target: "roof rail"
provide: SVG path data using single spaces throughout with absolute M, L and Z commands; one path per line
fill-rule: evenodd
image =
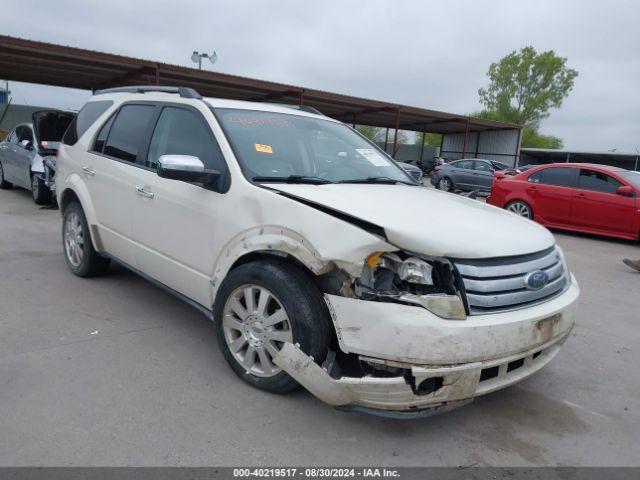
M 94 95 L 113 93 L 137 93 L 158 92 L 179 94 L 183 98 L 201 99 L 202 97 L 197 91 L 191 88 L 185 87 L 157 86 L 150 86 L 135 86 L 121 87 L 102 89 L 94 91 Z

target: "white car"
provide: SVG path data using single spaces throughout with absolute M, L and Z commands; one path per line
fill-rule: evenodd
M 427 415 L 466 403 L 474 397 L 508 386 L 539 370 L 555 356 L 572 329 L 579 288 L 550 232 L 533 222 L 494 207 L 437 190 L 422 188 L 379 148 L 346 125 L 302 107 L 204 98 L 191 89 L 164 87 L 129 87 L 96 92 L 69 128 L 59 152 L 56 193 L 63 217 L 64 252 L 69 269 L 78 276 L 103 274 L 113 259 L 190 303 L 214 320 L 224 357 L 241 379 L 260 389 L 281 394 L 302 385 L 319 398 L 336 407 L 397 416 Z

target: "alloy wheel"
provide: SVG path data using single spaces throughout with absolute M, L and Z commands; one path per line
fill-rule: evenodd
M 73 267 L 79 267 L 82 262 L 84 254 L 84 234 L 82 224 L 79 215 L 75 212 L 70 212 L 65 220 L 64 239 L 65 252 L 68 260 Z
M 523 203 L 519 202 L 514 202 L 507 207 L 507 210 L 525 218 L 531 218 L 531 212 L 529 207 Z
M 451 184 L 450 180 L 446 178 L 442 178 L 439 183 L 440 189 L 444 191 L 450 191 L 451 189 Z
M 261 377 L 272 377 L 280 373 L 281 369 L 273 363 L 273 358 L 282 347 L 284 343 L 293 341 L 291 325 L 288 315 L 279 299 L 269 290 L 261 286 L 255 285 L 243 285 L 232 292 L 224 305 L 222 325 L 226 342 L 229 349 L 235 360 L 250 374 Z

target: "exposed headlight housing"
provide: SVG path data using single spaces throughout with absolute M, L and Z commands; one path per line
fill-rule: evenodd
M 385 301 L 391 301 L 422 306 L 433 313 L 443 318 L 460 320 L 467 318 L 464 303 L 457 288 L 452 264 L 445 258 L 422 257 L 405 252 L 384 253 L 378 252 L 367 257 L 361 278 L 356 285 L 356 294 L 363 299 Z

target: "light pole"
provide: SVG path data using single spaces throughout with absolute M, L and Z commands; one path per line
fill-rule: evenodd
M 199 70 L 203 69 L 202 68 L 202 58 L 208 58 L 211 63 L 214 64 L 217 60 L 217 55 L 215 51 L 211 54 L 205 53 L 200 53 L 196 51 L 194 51 L 191 57 L 191 59 L 194 63 L 198 63 Z

